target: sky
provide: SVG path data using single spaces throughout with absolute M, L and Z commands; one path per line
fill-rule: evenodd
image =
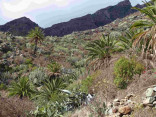
M 29 18 L 40 26 L 44 28 L 52 26 L 54 24 L 55 24 L 68 21 L 73 18 L 79 17 L 83 16 L 87 14 L 91 14 L 102 8 L 104 8 L 111 5 L 114 5 L 123 0 L 0 0 L 0 25 L 2 25 L 14 19 L 16 19 L 24 16 Z M 134 6 L 137 4 L 142 4 L 142 0 L 130 0 L 131 4 Z M 146 0 L 148 1 L 150 0 Z

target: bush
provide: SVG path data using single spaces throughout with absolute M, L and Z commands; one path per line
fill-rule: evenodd
M 22 100 L 23 96 L 31 97 L 31 96 L 34 91 L 33 92 L 32 87 L 30 83 L 29 84 L 29 79 L 27 78 L 20 78 L 18 82 L 14 82 L 16 81 L 12 82 L 12 83 L 10 87 L 9 88 L 9 96 L 19 95 Z
M 0 90 L 6 90 L 7 88 L 7 86 L 3 83 L 1 83 L 0 86 Z
M 61 68 L 61 65 L 58 63 L 53 61 L 49 64 L 48 64 L 47 68 L 48 68 L 50 72 L 56 73 L 60 72 Z
M 133 57 L 130 59 L 123 57 L 121 57 L 115 64 L 114 71 L 115 77 L 114 82 L 117 86 L 118 87 L 122 89 L 126 88 L 128 83 L 132 80 L 133 75 L 137 74 L 141 74 L 142 70 L 143 72 L 144 67 L 141 63 L 137 61 L 135 57 Z
M 85 79 L 81 81 L 81 86 L 80 91 L 88 94 L 89 93 L 89 89 L 92 85 L 92 84 L 96 77 L 98 77 L 98 76 L 100 72 L 98 71 L 93 74 L 94 75 L 89 76 Z
M 32 60 L 33 59 L 29 58 L 25 60 L 25 64 L 32 64 Z
M 43 68 L 39 67 L 40 68 L 36 69 L 29 74 L 29 79 L 32 83 L 37 85 L 41 85 L 42 82 L 45 81 L 45 78 L 46 80 L 47 76 Z

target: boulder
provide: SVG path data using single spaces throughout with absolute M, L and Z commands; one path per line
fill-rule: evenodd
M 156 101 L 155 102 L 154 100 L 153 105 L 156 105 Z
M 120 104 L 120 102 L 113 102 L 113 106 L 119 106 Z
M 146 98 L 144 101 L 143 99 L 143 103 L 144 105 L 151 104 L 155 101 L 155 98 L 153 97 L 150 97 Z
M 113 108 L 112 111 L 113 113 L 117 113 L 118 112 L 118 108 Z
M 115 99 L 114 102 L 120 102 L 119 99 Z
M 125 99 L 129 100 L 130 98 L 136 96 L 134 94 L 130 94 L 126 96 Z
M 156 92 L 156 87 L 154 87 L 153 90 L 154 91 Z
M 120 111 L 118 112 L 125 115 L 128 114 L 132 111 L 131 107 L 127 106 L 123 106 L 125 107 L 120 107 L 118 111 Z
M 155 95 L 153 88 L 148 88 L 146 91 L 146 97 L 151 97 Z

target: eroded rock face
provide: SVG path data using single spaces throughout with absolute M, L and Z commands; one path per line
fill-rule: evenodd
M 106 8 L 102 9 L 98 11 L 93 14 L 89 14 L 85 16 L 78 18 L 73 19 L 67 22 L 57 24 L 45 29 L 45 31 L 46 35 L 59 36 L 64 36 L 64 35 L 72 33 L 74 31 L 82 31 L 90 29 L 93 29 L 102 26 L 111 22 L 117 19 L 118 18 L 122 18 L 136 11 L 132 10 L 131 9 L 132 6 L 129 0 L 125 0 L 114 6 L 110 6 Z

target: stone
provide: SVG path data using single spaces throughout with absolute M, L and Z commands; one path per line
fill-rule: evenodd
M 120 111 L 118 112 L 125 115 L 128 114 L 132 111 L 131 107 L 127 106 L 123 106 L 125 107 L 120 107 L 118 111 Z
M 153 88 L 148 88 L 146 91 L 146 97 L 150 97 L 155 95 Z
M 120 105 L 124 105 L 125 103 L 124 102 L 120 102 Z
M 119 106 L 120 104 L 120 102 L 113 102 L 113 106 Z
M 117 113 L 118 112 L 118 108 L 113 108 L 112 111 L 113 113 Z
M 111 108 L 113 106 L 112 103 L 108 102 L 107 105 L 108 108 Z
M 154 100 L 153 105 L 156 105 L 156 101 L 155 102 Z
M 126 96 L 126 97 L 124 98 L 129 100 L 130 98 L 136 96 L 134 94 L 130 94 Z
M 112 115 L 113 114 L 113 110 L 111 109 L 107 109 L 105 114 L 108 115 Z
M 133 102 L 130 100 L 128 100 L 127 103 L 129 103 L 129 104 Z
M 111 109 L 109 109 L 108 114 L 111 115 L 113 114 L 113 110 Z
M 121 114 L 120 113 L 116 113 L 110 116 L 108 117 L 120 117 Z
M 155 106 L 152 104 L 147 104 L 147 106 L 151 107 Z
M 154 91 L 156 92 L 156 87 L 154 87 L 153 90 Z
M 143 103 L 144 105 L 151 104 L 155 101 L 155 98 L 153 97 L 150 97 L 146 98 L 144 101 L 143 99 Z
M 119 99 L 115 99 L 114 102 L 120 102 Z

